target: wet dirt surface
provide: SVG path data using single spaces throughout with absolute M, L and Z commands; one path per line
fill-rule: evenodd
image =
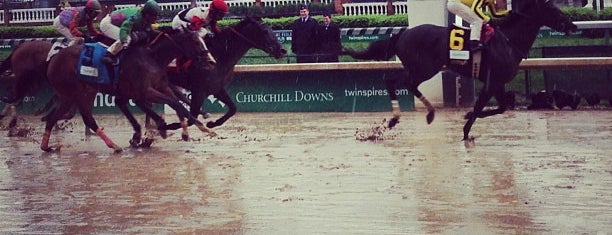
M 393 131 L 376 129 L 390 113 L 239 113 L 224 126 L 217 128 L 218 137 L 208 137 L 190 127 L 192 141 L 183 143 L 177 130 L 168 139 L 156 141 L 151 149 L 128 149 L 131 129 L 123 118 L 115 116 L 98 116 L 99 122 L 109 137 L 126 149 L 116 155 L 96 136 L 85 138 L 81 119 L 74 119 L 52 135 L 51 143 L 62 142 L 63 148 L 57 153 L 44 153 L 38 148 L 43 126 L 35 117 L 26 117 L 26 124 L 33 129 L 19 137 L 7 137 L 8 129 L 0 130 L 0 234 L 612 234 L 612 110 L 566 111 L 514 111 L 477 121 L 472 130 L 477 142 L 475 148 L 466 148 L 461 140 L 465 110 L 444 109 L 437 112 L 435 121 L 430 125 L 425 124 L 425 111 L 404 112 L 399 125 Z

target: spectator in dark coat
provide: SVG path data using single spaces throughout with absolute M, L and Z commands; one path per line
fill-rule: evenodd
M 300 17 L 293 23 L 292 27 L 292 31 L 291 50 L 296 56 L 297 63 L 316 63 L 316 58 L 314 54 L 317 48 L 316 33 L 316 29 L 318 24 L 316 20 L 310 17 L 308 8 L 305 4 L 300 7 Z
M 323 23 L 317 26 L 317 34 L 318 48 L 317 52 L 318 56 L 318 62 L 339 62 L 338 56 L 342 48 L 340 38 L 340 28 L 336 24 L 332 22 L 330 14 L 326 13 L 323 16 Z

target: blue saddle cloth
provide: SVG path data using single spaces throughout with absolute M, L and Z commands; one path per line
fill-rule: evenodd
M 83 49 L 79 57 L 77 69 L 77 73 L 82 80 L 89 82 L 101 84 L 111 84 L 109 72 L 105 63 L 100 60 L 106 52 L 106 48 L 98 43 L 85 43 Z M 114 74 L 117 75 L 118 73 L 118 66 L 114 66 Z M 117 76 L 112 76 L 117 80 Z M 114 85 L 117 81 L 113 81 Z

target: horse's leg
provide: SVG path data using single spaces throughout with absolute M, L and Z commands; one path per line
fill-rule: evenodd
M 165 122 L 162 117 L 157 114 L 152 108 L 151 103 L 146 102 L 141 100 L 135 100 L 136 105 L 146 114 L 146 119 L 152 119 L 155 121 L 158 131 L 159 135 L 164 139 L 167 138 L 167 126 Z M 155 139 L 151 138 L 146 137 L 144 141 L 142 142 L 140 146 L 143 147 L 150 147 L 154 140 Z
M 182 105 L 180 105 L 180 109 L 186 112 L 185 118 L 187 116 L 188 120 L 187 124 L 181 121 L 181 126 L 183 129 L 183 133 L 187 135 L 187 127 L 190 125 L 195 124 L 200 131 L 208 133 L 212 136 L 215 136 L 216 134 L 214 131 L 207 127 L 196 118 L 200 112 L 199 110 L 202 105 L 205 96 L 196 94 L 192 94 L 191 108 L 191 112 L 187 112 Z M 169 87 L 165 90 L 165 94 L 172 98 L 177 99 L 172 91 Z M 193 97 L 201 97 L 201 101 L 197 102 L 193 101 Z M 188 136 L 183 136 L 183 138 L 185 141 Z M 175 111 L 176 110 L 178 115 L 178 111 L 175 107 Z M 190 113 L 195 113 L 194 116 Z
M 390 120 L 388 126 L 389 128 L 393 128 L 399 121 L 401 114 L 399 103 L 397 97 L 396 91 L 396 87 L 398 82 L 398 76 L 392 76 L 385 80 L 386 86 L 390 100 L 391 100 L 392 112 L 393 116 Z M 407 71 L 402 73 L 407 74 Z
M 96 93 L 91 93 L 91 95 L 87 93 L 85 98 L 84 96 L 82 101 L 77 102 L 77 105 L 82 117 L 82 119 L 86 126 L 95 131 L 96 134 L 105 142 L 106 146 L 113 149 L 115 153 L 121 152 L 123 149 L 113 142 L 105 133 L 102 128 L 99 127 L 93 117 L 92 111 L 93 107 L 93 102 L 95 98 Z M 67 109 L 64 113 L 68 111 Z
M 221 90 L 215 94 L 215 97 L 219 99 L 222 102 L 227 105 L 228 111 L 220 118 L 213 122 L 212 121 L 207 123 L 207 127 L 209 128 L 213 128 L 219 126 L 223 124 L 236 113 L 237 109 L 235 104 L 225 89 Z
M 406 81 L 406 85 L 408 90 L 424 104 L 428 111 L 428 113 L 426 116 L 426 120 L 429 125 L 433 122 L 435 115 L 435 109 L 431 103 L 429 101 L 422 93 L 418 88 L 418 87 L 421 83 L 430 78 L 421 79 L 426 76 L 413 74 L 408 74 L 410 77 Z
M 181 128 L 183 129 L 181 136 L 184 141 L 188 141 L 189 137 L 187 128 L 188 126 L 188 121 L 186 118 L 194 119 L 189 115 L 189 113 L 176 98 L 171 90 L 168 86 L 163 93 L 153 88 L 148 88 L 147 93 L 147 101 L 158 103 L 166 104 L 175 110 L 179 119 Z M 171 96 L 166 95 L 170 94 Z M 174 99 L 171 98 L 174 97 Z
M 469 133 L 474 122 L 475 122 L 476 118 L 480 116 L 485 106 L 491 98 L 492 97 L 491 93 L 487 87 L 487 85 L 485 84 L 474 106 L 473 111 L 469 112 L 465 115 L 465 119 L 467 119 L 463 129 L 464 133 L 463 141 L 465 141 L 467 147 L 469 144 L 468 142 L 474 141 L 469 138 Z
M 128 120 L 132 126 L 134 131 L 134 133 L 130 141 L 129 142 L 131 147 L 137 147 L 140 145 L 142 138 L 141 126 L 140 125 L 131 112 L 128 107 L 128 100 L 120 97 L 116 96 L 115 102 L 116 104 L 124 115 Z
M 508 106 L 507 101 L 505 94 L 505 89 L 503 85 L 499 85 L 501 86 L 495 86 L 497 87 L 491 89 L 491 94 L 495 94 L 492 96 L 494 96 L 498 103 L 498 108 L 489 110 L 482 111 L 478 114 L 477 118 L 483 118 L 494 115 L 499 114 L 501 114 L 505 112 Z
M 58 106 L 47 115 L 46 123 L 45 128 L 41 142 L 40 146 L 41 150 L 48 152 L 53 151 L 54 147 L 49 147 L 49 142 L 52 130 L 55 125 L 62 115 L 70 109 L 73 104 L 69 101 L 65 101 L 61 100 Z M 60 151 L 61 145 L 55 146 L 55 150 Z

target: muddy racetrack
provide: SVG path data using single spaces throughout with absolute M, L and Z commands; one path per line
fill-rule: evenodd
M 21 137 L 9 137 L 6 129 L 0 130 L 0 234 L 342 234 L 611 234 L 612 227 L 612 110 L 552 111 L 510 111 L 502 115 L 477 120 L 471 132 L 476 138 L 475 148 L 465 148 L 461 139 L 465 110 L 444 109 L 439 111 L 432 125 L 426 125 L 424 111 L 406 112 L 395 130 L 376 129 L 389 113 L 239 113 L 224 126 L 217 128 L 218 137 L 208 137 L 191 127 L 191 142 L 182 142 L 177 130 L 168 139 L 156 141 L 151 149 L 127 149 L 132 128 L 119 116 L 97 116 L 110 138 L 126 148 L 122 153 L 114 154 L 97 136 L 85 137 L 80 118 L 63 124 L 62 129 L 52 135 L 51 143 L 61 141 L 64 146 L 59 153 L 45 153 L 38 149 L 43 125 L 33 116 L 21 121 Z

